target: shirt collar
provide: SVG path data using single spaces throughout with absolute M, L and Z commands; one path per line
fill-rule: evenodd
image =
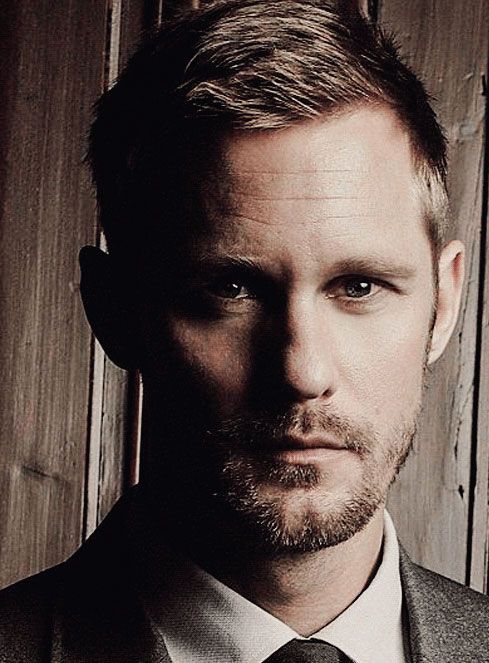
M 388 513 L 384 511 L 384 532 L 382 561 L 374 577 L 368 586 L 347 609 L 325 627 L 316 633 L 314 637 L 328 642 L 339 648 L 356 663 L 378 663 L 378 661 L 404 661 L 404 653 L 402 619 L 402 591 L 399 566 L 399 548 L 394 525 Z
M 294 630 L 272 615 L 246 599 L 188 560 L 170 556 L 165 562 L 164 585 L 149 591 L 147 582 L 143 591 L 143 600 L 151 617 L 161 631 L 171 659 L 175 663 L 226 663 L 233 662 L 260 663 L 292 639 L 300 637 Z M 311 637 L 323 640 L 338 647 L 356 663 L 377 663 L 380 659 L 398 663 L 404 662 L 401 611 L 402 593 L 399 569 L 399 550 L 394 525 L 385 511 L 384 524 L 383 557 L 375 576 L 361 595 L 338 617 Z

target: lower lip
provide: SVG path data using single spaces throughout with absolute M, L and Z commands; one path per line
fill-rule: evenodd
M 324 462 L 330 462 L 342 459 L 347 455 L 351 455 L 352 452 L 346 449 L 322 448 L 314 448 L 288 449 L 273 453 L 273 456 L 278 459 L 288 463 L 301 464 Z

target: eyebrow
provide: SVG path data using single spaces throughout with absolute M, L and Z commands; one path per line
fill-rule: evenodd
M 417 270 L 413 265 L 387 260 L 379 256 L 372 256 L 362 257 L 354 256 L 354 257 L 343 259 L 332 264 L 328 269 L 334 272 L 344 274 L 373 274 L 375 275 L 406 280 L 413 278 L 416 274 Z
M 327 195 L 329 194 L 307 195 L 301 194 L 284 196 L 278 194 L 274 196 L 270 196 L 256 195 L 251 193 L 236 191 L 241 195 L 245 196 L 247 198 L 258 201 L 273 201 L 278 200 L 285 201 L 310 200 L 314 201 L 331 200 L 349 200 L 358 199 L 358 196 L 348 195 Z
M 385 259 L 379 256 L 353 256 L 325 265 L 324 271 L 336 275 L 368 275 L 405 280 L 413 279 L 417 271 L 414 266 L 407 264 Z M 231 255 L 202 254 L 194 257 L 192 261 L 198 268 L 214 270 L 241 270 L 266 275 L 270 273 L 269 265 L 258 260 L 247 256 Z
M 268 270 L 266 266 L 254 259 L 246 256 L 234 255 L 226 255 L 205 254 L 196 256 L 190 259 L 198 268 L 216 270 L 244 270 L 252 272 L 266 274 Z
M 352 172 L 351 168 L 340 169 L 318 168 L 312 168 L 310 169 L 284 170 L 261 170 L 243 169 L 235 170 L 234 172 L 237 176 L 241 175 L 298 175 L 316 173 L 345 173 Z

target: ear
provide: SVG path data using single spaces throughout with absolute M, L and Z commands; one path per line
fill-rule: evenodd
M 438 295 L 436 315 L 432 333 L 431 345 L 428 360 L 429 365 L 441 356 L 449 340 L 457 321 L 463 285 L 464 273 L 464 246 L 460 241 L 456 240 L 448 243 L 441 252 L 438 264 Z
M 130 293 L 124 291 L 124 288 L 117 276 L 112 260 L 108 254 L 93 246 L 86 246 L 81 249 L 79 256 L 81 272 L 81 283 L 80 287 L 82 299 L 86 315 L 92 330 L 108 356 L 115 364 L 125 369 L 138 368 L 137 315 Z

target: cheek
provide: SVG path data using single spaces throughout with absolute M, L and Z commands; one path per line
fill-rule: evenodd
M 351 390 L 355 392 L 359 408 L 369 410 L 373 416 L 383 419 L 388 418 L 398 420 L 410 415 L 418 407 L 422 391 L 424 367 L 428 340 L 431 311 L 426 308 L 408 315 L 400 315 L 384 318 L 357 336 L 356 350 L 344 349 L 345 382 Z
M 246 387 L 252 354 L 252 334 L 248 331 L 224 324 L 214 325 L 210 323 L 205 325 L 173 320 L 168 324 L 171 352 L 176 370 L 182 369 L 186 375 L 190 375 L 196 387 L 213 400 L 212 406 L 218 410 L 225 409 L 228 403 L 238 398 Z

